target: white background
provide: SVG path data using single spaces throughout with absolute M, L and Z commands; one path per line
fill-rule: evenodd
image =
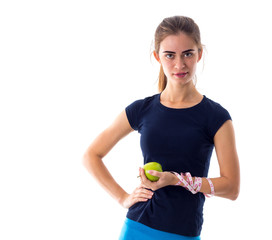
M 157 26 L 163 18 L 175 15 L 185 15 L 193 18 L 199 26 L 202 34 L 202 41 L 206 46 L 205 60 L 199 64 L 197 88 L 201 93 L 218 102 L 228 110 L 233 118 L 241 167 L 241 192 L 238 200 L 234 201 L 219 198 L 207 199 L 205 207 L 202 240 L 225 239 L 266 239 L 270 232 L 270 225 L 266 218 L 271 216 L 270 196 L 271 136 L 271 54 L 271 9 L 269 1 L 162 1 L 158 0 L 140 1 L 62 1 L 58 0 L 36 1 L 9 1 L 0 2 L 0 183 L 0 239 L 6 240 L 15 239 L 117 239 L 127 211 L 117 204 L 93 179 L 81 164 L 82 155 L 94 138 L 132 101 L 157 93 L 157 79 L 159 67 L 150 54 L 153 35 Z M 138 167 L 142 165 L 142 157 L 139 145 L 139 134 L 135 132 L 119 142 L 105 158 L 105 162 L 115 178 L 128 192 L 138 185 Z M 210 178 L 219 176 L 217 161 L 214 153 L 211 162 Z

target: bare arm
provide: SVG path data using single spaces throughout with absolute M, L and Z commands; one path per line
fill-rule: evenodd
M 233 200 L 237 199 L 239 194 L 240 184 L 240 174 L 239 161 L 237 152 L 236 148 L 235 137 L 232 121 L 228 119 L 223 125 L 217 132 L 214 139 L 215 148 L 220 169 L 220 178 L 211 178 L 212 181 L 215 188 L 215 195 L 221 197 L 227 198 Z M 202 187 L 201 192 L 210 193 L 210 187 L 206 179 L 204 179 Z
M 88 148 L 83 158 L 83 164 L 91 174 L 106 191 L 116 200 L 124 207 L 129 207 L 133 204 L 138 201 L 143 201 L 150 197 L 144 194 L 151 192 L 139 187 L 131 194 L 126 193 L 122 187 L 116 182 L 104 164 L 102 160 L 107 154 L 116 144 L 120 140 L 131 132 L 133 131 L 128 121 L 125 110 L 123 111 L 108 128 L 103 131 L 94 141 Z

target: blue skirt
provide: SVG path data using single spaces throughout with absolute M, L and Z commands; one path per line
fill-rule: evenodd
M 200 240 L 200 236 L 196 237 L 189 237 L 171 233 L 166 232 L 154 229 L 144 225 L 144 224 L 126 218 L 126 219 L 120 234 L 119 240 L 140 240 L 138 239 L 145 240 L 170 240 L 168 239 L 175 240 Z

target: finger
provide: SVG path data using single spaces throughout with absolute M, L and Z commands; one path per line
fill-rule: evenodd
M 150 183 L 151 183 L 147 178 L 145 174 L 142 174 L 141 177 L 141 182 L 143 186 L 144 184 L 144 187 L 149 188 L 150 188 Z
M 145 174 L 145 170 L 142 168 L 140 168 L 140 175 L 142 184 L 144 184 L 146 188 L 147 186 L 149 189 L 148 182 L 149 180 L 147 178 Z
M 137 193 L 142 193 L 146 194 L 153 195 L 153 191 L 149 189 L 148 189 L 144 186 L 140 187 L 142 188 L 137 189 Z
M 145 202 L 149 200 L 150 199 L 144 198 L 139 198 L 141 197 L 135 199 L 135 203 L 140 202 Z
M 153 176 L 160 177 L 163 175 L 163 172 L 159 172 L 154 170 L 149 170 L 148 173 Z
M 145 171 L 142 167 L 140 170 L 141 171 L 140 175 L 141 173 L 141 180 L 142 186 L 143 184 L 145 188 L 152 189 L 154 192 L 157 188 L 157 182 L 152 182 L 147 178 L 145 174 Z
M 132 206 L 138 202 L 145 202 L 149 200 L 150 199 L 138 197 L 136 198 L 132 198 L 129 206 L 131 207 Z
M 140 167 L 139 172 L 141 178 L 146 178 L 145 171 L 143 168 L 141 168 Z
M 149 191 L 145 189 L 141 189 L 143 190 L 137 192 L 136 194 L 135 192 L 134 198 L 142 198 L 151 199 L 153 195 L 153 192 Z
M 136 195 L 135 194 L 135 198 L 140 198 L 151 199 L 153 196 L 153 192 L 152 194 L 148 193 L 140 193 Z

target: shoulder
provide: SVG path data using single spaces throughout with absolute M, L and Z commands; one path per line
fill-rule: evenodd
M 208 130 L 210 136 L 212 141 L 216 133 L 227 120 L 232 120 L 231 116 L 228 111 L 227 109 L 217 102 L 206 97 L 205 106 L 202 113 L 205 117 Z
M 206 110 L 208 114 L 212 116 L 217 115 L 229 115 L 229 114 L 228 110 L 219 103 L 207 97 L 206 96 L 205 107 L 205 112 Z
M 222 108 L 222 105 L 219 103 L 207 97 L 206 98 L 206 102 L 207 106 L 211 108 L 211 109 L 215 109 Z
M 128 120 L 130 124 L 133 129 L 138 130 L 140 129 L 140 123 L 142 118 L 147 111 L 148 111 L 155 101 L 154 101 L 158 95 L 157 93 L 156 95 L 150 96 L 143 99 L 140 99 L 136 100 L 126 107 L 125 109 Z
M 149 96 L 142 99 L 139 99 L 134 101 L 125 108 L 127 109 L 133 109 L 139 111 L 143 110 L 149 107 L 155 100 L 158 95 L 159 94 L 154 94 L 156 95 Z

